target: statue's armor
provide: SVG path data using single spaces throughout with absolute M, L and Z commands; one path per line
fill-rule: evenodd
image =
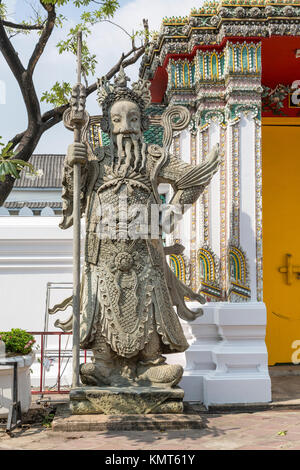
M 147 214 L 151 214 L 151 205 L 156 203 L 147 172 L 120 181 L 120 177 L 107 178 L 107 173 L 110 177 L 110 168 L 105 159 L 100 164 L 100 171 L 93 188 L 88 207 L 88 223 L 86 236 L 85 265 L 83 285 L 83 296 L 81 330 L 81 345 L 85 348 L 91 347 L 100 334 L 119 356 L 130 358 L 145 348 L 154 329 L 158 331 L 162 341 L 162 352 L 184 351 L 188 346 L 177 317 L 172 305 L 164 273 L 165 257 L 161 240 L 154 240 L 142 238 L 130 239 L 126 232 L 134 222 L 134 212 L 130 218 L 132 207 L 138 204 L 148 209 Z M 109 205 L 120 220 L 122 216 L 122 204 L 126 204 L 123 212 L 129 214 L 127 221 L 117 220 L 115 238 L 103 238 L 103 218 L 108 216 L 102 209 Z M 151 220 L 146 220 L 147 227 L 151 227 Z M 105 227 L 110 229 L 109 220 Z
M 151 238 L 149 233 L 134 239 L 130 238 L 130 229 L 135 220 L 135 215 L 131 210 L 135 204 L 148 208 L 148 215 L 152 214 L 150 206 L 159 202 L 157 186 L 160 182 L 172 184 L 175 194 L 173 198 L 174 204 L 192 204 L 199 196 L 217 168 L 218 161 L 216 151 L 207 163 L 197 166 L 190 165 L 179 160 L 171 155 L 160 164 L 165 155 L 163 149 L 157 146 L 149 146 L 145 149 L 146 163 L 143 168 L 126 167 L 126 176 L 122 172 L 122 166 L 116 169 L 112 161 L 110 147 L 101 147 L 97 153 L 89 147 L 88 163 L 82 170 L 81 213 L 85 212 L 86 228 L 85 259 L 81 287 L 81 311 L 80 342 L 82 348 L 97 351 L 104 350 L 125 358 L 130 358 L 146 351 L 149 357 L 155 341 L 157 351 L 161 353 L 182 352 L 189 348 L 178 317 L 187 320 L 192 320 L 202 313 L 201 309 L 191 312 L 183 301 L 187 298 L 204 303 L 203 297 L 178 280 L 167 264 L 161 235 Z M 72 168 L 66 162 L 63 183 L 64 218 L 60 226 L 65 229 L 72 225 Z M 115 235 L 109 231 L 115 227 L 108 217 L 104 226 L 105 209 L 108 205 L 116 209 L 117 221 Z M 70 320 L 60 324 L 64 331 L 69 331 L 73 325 Z M 103 229 L 108 229 L 108 236 L 103 238 Z M 128 219 L 124 220 L 121 214 L 129 214 Z M 126 192 L 126 207 L 122 208 Z M 148 219 L 147 227 L 151 227 L 151 220 Z

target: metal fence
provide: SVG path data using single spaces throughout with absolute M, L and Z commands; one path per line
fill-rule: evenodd
M 39 363 L 39 376 L 38 380 L 39 384 L 38 387 L 32 387 L 32 394 L 37 394 L 41 395 L 46 394 L 68 394 L 71 386 L 62 385 L 62 377 L 68 364 L 72 367 L 72 347 L 62 346 L 63 339 L 72 337 L 72 332 L 35 331 L 29 332 L 36 338 L 36 344 L 40 347 L 36 351 L 36 362 L 33 364 Z M 56 382 L 54 386 L 47 386 L 46 381 L 46 374 L 49 369 L 49 358 L 53 360 L 53 357 L 57 358 L 57 365 Z M 82 359 L 85 364 L 90 354 L 86 351 L 82 351 Z M 52 341 L 50 348 L 48 342 L 50 337 Z M 63 368 L 63 362 L 67 362 Z M 58 340 L 53 343 L 53 339 Z

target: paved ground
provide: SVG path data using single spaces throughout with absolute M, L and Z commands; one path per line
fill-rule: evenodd
M 0 450 L 110 450 L 173 450 L 177 449 L 188 450 L 204 449 L 209 450 L 231 450 L 236 449 L 260 450 L 264 449 L 269 450 L 273 449 L 284 450 L 300 450 L 300 410 L 272 410 L 249 413 L 205 414 L 203 416 L 207 427 L 202 430 L 191 430 L 160 432 L 152 431 L 128 432 L 54 432 L 50 429 L 39 426 L 15 432 L 16 437 L 12 438 L 0 432 Z
M 250 411 L 240 412 L 227 411 L 210 413 L 199 411 L 207 427 L 201 430 L 189 430 L 161 432 L 157 431 L 95 432 L 54 432 L 48 427 L 44 427 L 47 422 L 44 418 L 44 425 L 32 425 L 27 429 L 15 430 L 13 439 L 0 430 L 0 450 L 161 450 L 252 450 L 274 449 L 281 450 L 300 450 L 300 375 L 286 377 L 272 377 L 273 389 L 273 407 L 267 410 L 260 411 L 254 408 Z

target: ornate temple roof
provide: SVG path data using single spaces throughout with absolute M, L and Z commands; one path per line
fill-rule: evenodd
M 300 48 L 300 0 L 221 0 L 207 2 L 200 8 L 194 8 L 188 16 L 164 18 L 159 32 L 155 35 L 147 53 L 143 57 L 140 69 L 140 77 L 152 80 L 151 90 L 154 102 L 158 103 L 162 102 L 168 79 L 167 72 L 167 66 L 170 59 L 177 58 L 192 60 L 196 53 L 197 49 L 210 49 L 221 50 L 228 41 L 233 42 L 243 40 L 262 43 L 262 82 L 268 86 L 275 87 L 277 83 L 290 83 L 298 78 L 298 73 L 300 61 L 295 52 Z
M 251 8 L 255 7 L 259 8 L 263 8 L 269 6 L 277 7 L 294 6 L 299 6 L 299 0 L 226 0 L 216 1 L 212 1 L 207 1 L 199 8 L 193 8 L 189 16 L 179 17 L 163 18 L 163 24 L 178 23 L 188 23 L 190 16 L 200 16 L 217 15 L 222 8 L 232 8 L 234 9 L 238 7 Z M 236 12 L 233 12 L 232 16 L 234 16 Z

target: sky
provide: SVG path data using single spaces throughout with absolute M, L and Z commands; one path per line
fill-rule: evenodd
M 56 46 L 58 42 L 65 38 L 70 26 L 75 25 L 79 18 L 80 10 L 73 7 L 65 7 L 60 10 L 68 20 L 62 29 L 56 29 L 49 42 L 44 53 L 39 62 L 34 74 L 34 80 L 38 96 L 41 97 L 43 92 L 50 89 L 56 81 L 65 81 L 73 84 L 76 80 L 76 58 L 71 54 L 59 55 Z M 119 0 L 120 8 L 116 13 L 113 20 L 129 32 L 142 29 L 142 18 L 148 19 L 150 30 L 159 30 L 163 16 L 187 16 L 193 7 L 200 7 L 204 0 L 140 0 Z M 5 143 L 17 133 L 23 131 L 27 125 L 26 111 L 23 102 L 17 83 L 5 61 L 0 53 L 0 135 Z M 103 76 L 118 60 L 122 52 L 125 52 L 130 49 L 130 41 L 126 34 L 118 28 L 108 23 L 102 23 L 94 26 L 89 41 L 89 46 L 92 53 L 96 54 L 98 62 L 95 76 L 89 78 L 89 83 L 93 83 L 97 77 Z M 68 145 L 72 142 L 72 134 L 60 123 L 43 135 L 34 153 L 65 153 Z M 10 19 L 17 22 L 30 16 L 30 3 L 38 4 L 37 0 L 6 0 Z M 27 36 L 19 35 L 12 40 L 21 60 L 25 66 L 33 50 L 37 37 L 36 32 Z M 99 109 L 96 99 L 96 92 L 87 99 L 87 110 L 91 115 L 99 114 Z M 126 69 L 126 74 L 134 81 L 138 78 L 139 62 Z M 42 111 L 46 111 L 50 105 L 42 103 Z

